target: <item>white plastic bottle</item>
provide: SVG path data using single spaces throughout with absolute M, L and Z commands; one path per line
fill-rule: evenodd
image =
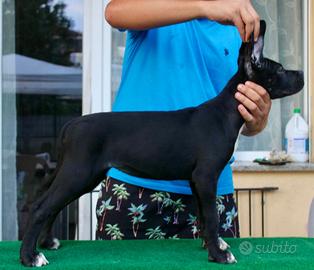
M 296 162 L 307 162 L 309 157 L 308 148 L 309 150 L 309 130 L 308 126 L 306 122 L 302 117 L 300 113 L 301 112 L 300 108 L 295 108 L 293 113 L 294 113 L 292 117 L 289 121 L 286 126 L 285 133 L 285 145 L 287 153 L 291 156 L 292 160 Z

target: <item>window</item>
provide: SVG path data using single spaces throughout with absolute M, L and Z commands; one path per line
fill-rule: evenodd
M 264 55 L 269 58 L 273 59 L 282 63 L 285 68 L 290 69 L 297 69 L 304 70 L 306 77 L 307 67 L 307 31 L 308 27 L 307 18 L 307 1 L 298 0 L 286 1 L 260 1 L 254 0 L 254 5 L 260 15 L 261 18 L 266 20 L 267 24 L 267 29 L 266 33 Z M 292 115 L 294 107 L 300 107 L 302 114 L 307 121 L 308 117 L 308 105 L 307 84 L 305 84 L 304 90 L 295 95 L 281 99 L 273 101 L 268 124 L 264 131 L 253 137 L 249 137 L 241 136 L 238 145 L 237 151 L 270 151 L 273 149 L 284 150 L 284 141 L 285 127 Z M 242 155 L 238 153 L 239 158 L 247 158 L 248 154 Z
M 3 68 L 2 72 L 3 80 L 1 95 L 2 99 L 2 177 L 2 188 L 1 192 L 3 196 L 2 214 L 5 218 L 2 229 L 4 239 L 20 239 L 24 232 L 30 204 L 35 198 L 35 192 L 50 173 L 56 168 L 56 142 L 59 131 L 65 122 L 82 114 L 82 43 L 83 21 L 83 0 L 45 0 L 41 1 L 29 0 L 26 5 L 24 0 L 4 0 L 3 5 L 3 41 L 2 58 Z

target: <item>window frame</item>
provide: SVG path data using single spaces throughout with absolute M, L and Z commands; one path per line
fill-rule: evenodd
M 310 134 L 309 139 L 310 137 L 310 162 L 314 162 L 314 129 L 313 131 L 314 123 L 314 107 L 313 109 L 314 101 L 314 47 L 314 17 L 310 15 L 314 13 L 314 5 L 313 1 L 307 1 L 308 3 L 307 15 L 308 19 L 308 40 L 307 45 L 308 45 L 307 49 L 308 53 L 308 67 L 307 65 L 308 75 L 307 82 L 308 82 L 309 104 L 309 108 L 310 108 L 309 112 Z
M 109 24 L 105 23 L 104 14 L 104 9 L 110 0 L 93 0 L 95 1 L 84 0 L 84 10 L 83 14 L 84 18 L 83 39 L 83 82 L 82 111 L 83 115 L 92 113 L 103 112 L 107 112 L 111 111 L 111 87 L 112 39 L 111 28 Z M 86 240 L 95 239 L 95 231 L 96 219 L 95 212 L 98 192 L 84 194 L 78 201 L 79 214 L 78 219 L 78 225 L 79 229 L 77 232 L 76 238 L 80 240 Z
M 0 200 L 0 241 L 2 241 L 2 220 L 3 222 L 2 215 L 2 169 L 2 123 L 2 86 L 3 82 L 2 77 L 3 79 L 2 72 L 2 64 L 0 66 L 0 124 L 1 128 L 0 135 L 0 173 L 0 195 L 1 193 Z M 0 63 L 2 63 L 2 57 L 3 52 L 2 48 L 3 34 L 2 28 L 3 28 L 2 22 L 3 18 L 2 1 L 0 1 L 0 35 L 1 39 L 0 46 Z

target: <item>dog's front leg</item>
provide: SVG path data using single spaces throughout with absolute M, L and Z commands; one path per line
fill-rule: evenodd
M 196 218 L 197 216 L 199 234 L 200 238 L 204 239 L 204 222 L 203 217 L 200 213 L 201 209 L 200 200 L 197 194 L 194 183 L 191 180 L 190 182 L 190 187 L 192 191 L 192 195 L 196 209 Z M 202 246 L 202 247 L 207 249 L 207 244 L 203 239 Z
M 234 263 L 236 262 L 235 258 L 231 252 L 220 248 L 218 236 L 218 228 L 219 224 L 218 219 L 218 215 L 216 207 L 216 197 L 217 183 L 219 174 L 219 170 L 213 170 L 213 166 L 206 164 L 206 166 L 198 167 L 194 170 L 192 178 L 193 188 L 194 195 L 197 199 L 199 208 L 200 222 L 205 222 L 200 226 L 203 230 L 203 240 L 207 243 L 208 253 L 208 259 L 215 262 L 222 263 Z M 211 168 L 211 172 L 209 172 L 209 168 Z

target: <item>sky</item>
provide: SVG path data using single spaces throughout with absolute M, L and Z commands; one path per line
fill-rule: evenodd
M 66 11 L 67 18 L 68 16 L 74 23 L 73 28 L 71 29 L 82 32 L 83 30 L 83 0 L 55 0 L 54 2 L 56 3 L 62 1 L 60 2 L 64 2 L 67 6 L 65 11 Z

